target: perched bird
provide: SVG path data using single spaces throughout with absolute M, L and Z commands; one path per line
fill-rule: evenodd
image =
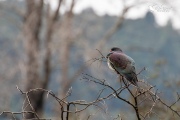
M 135 68 L 135 63 L 133 59 L 124 53 L 123 52 L 120 48 L 116 47 L 112 47 L 110 53 L 106 56 L 107 60 L 107 63 L 110 69 L 111 69 L 117 72 L 117 74 L 119 74 L 125 77 L 127 81 L 128 80 L 131 83 L 136 86 L 138 86 L 137 83 L 138 81 Z

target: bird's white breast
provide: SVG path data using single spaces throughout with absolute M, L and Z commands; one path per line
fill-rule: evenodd
M 112 70 L 113 70 L 115 69 L 111 66 L 109 58 L 108 59 L 107 63 L 109 68 Z

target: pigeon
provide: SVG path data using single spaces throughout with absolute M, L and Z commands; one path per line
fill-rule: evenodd
M 107 63 L 109 68 L 114 71 L 126 78 L 126 80 L 130 82 L 132 84 L 138 87 L 137 81 L 138 82 L 137 76 L 135 68 L 135 61 L 129 56 L 124 53 L 121 49 L 117 47 L 112 47 L 114 48 L 111 48 L 109 55 L 108 53 L 106 57 L 107 59 Z

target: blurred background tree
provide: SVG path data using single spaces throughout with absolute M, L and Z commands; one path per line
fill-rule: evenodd
M 81 99 L 92 100 L 99 87 L 91 83 L 88 87 L 86 83 L 79 81 L 81 77 L 81 73 L 88 73 L 108 80 L 113 85 L 118 87 L 116 75 L 108 70 L 107 65 L 103 63 L 93 63 L 91 59 L 100 55 L 95 49 L 99 50 L 104 54 L 108 53 L 108 50 L 113 46 L 121 47 L 126 53 L 133 57 L 139 70 L 147 66 L 147 71 L 143 72 L 139 77 L 140 79 L 144 79 L 153 85 L 156 85 L 159 90 L 166 94 L 163 96 L 165 100 L 170 101 L 175 100 L 176 92 L 180 92 L 179 87 L 180 56 L 179 52 L 180 39 L 179 29 L 174 29 L 170 20 L 169 21 L 166 26 L 158 26 L 155 19 L 156 8 L 152 6 L 148 8 L 149 10 L 143 18 L 136 19 L 134 20 L 126 18 L 128 12 L 141 5 L 148 4 L 137 1 L 137 3 L 129 5 L 123 0 L 122 10 L 118 16 L 109 16 L 111 15 L 98 16 L 90 7 L 79 14 L 74 14 L 74 7 L 81 1 L 75 0 L 70 1 L 64 0 L 57 0 L 57 5 L 54 9 L 49 2 L 44 0 L 7 0 L 3 1 L 0 1 L 0 56 L 1 62 L 0 75 L 0 107 L 0 111 L 9 110 L 20 110 L 22 101 L 19 101 L 19 93 L 16 89 L 15 84 L 27 91 L 34 88 L 40 88 L 49 89 L 55 92 L 60 97 L 64 97 L 71 86 L 75 91 L 70 99 Z M 37 92 L 29 94 L 29 96 L 36 112 L 44 116 L 50 115 L 55 116 L 59 113 L 60 109 L 46 98 L 43 92 Z M 118 113 L 120 112 L 125 113 L 129 110 L 127 106 L 114 101 L 113 103 L 108 102 L 110 105 L 109 109 L 112 110 L 112 114 Z M 172 6 L 174 8 L 169 10 L 178 15 L 176 7 Z M 28 114 L 27 118 L 32 118 L 34 114 Z M 27 110 L 31 109 L 29 105 L 23 109 Z M 162 2 L 162 4 L 169 5 L 170 3 L 166 2 Z M 122 107 L 124 111 L 118 109 Z

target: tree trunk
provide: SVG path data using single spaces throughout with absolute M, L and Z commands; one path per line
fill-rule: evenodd
M 26 41 L 26 47 L 25 45 L 27 56 L 26 71 L 27 76 L 26 91 L 28 91 L 31 89 L 39 87 L 42 87 L 42 83 L 40 79 L 39 73 L 39 48 L 40 44 L 39 35 L 41 27 L 42 21 L 42 20 L 43 0 L 38 1 L 32 0 L 27 0 L 27 11 L 24 22 L 24 33 Z M 42 104 L 43 98 L 43 93 L 41 92 L 32 92 L 28 94 L 28 96 L 30 101 L 29 102 L 26 98 L 25 106 L 27 106 L 23 109 L 26 111 L 31 111 L 39 113 L 43 112 L 42 111 L 43 102 Z M 35 117 L 34 114 L 26 114 L 25 117 L 26 119 L 30 119 Z

